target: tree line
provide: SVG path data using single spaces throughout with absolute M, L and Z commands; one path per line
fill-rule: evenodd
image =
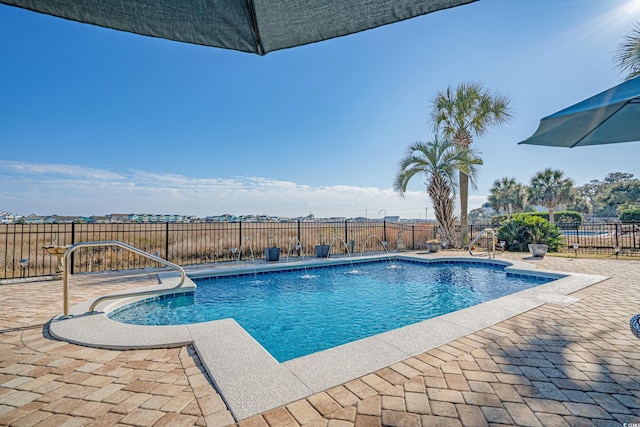
M 488 200 L 496 214 L 505 214 L 508 219 L 512 213 L 537 211 L 537 205 L 548 209 L 550 222 L 554 222 L 554 211 L 560 208 L 578 212 L 590 218 L 619 218 L 626 211 L 640 209 L 640 179 L 634 178 L 634 174 L 623 172 L 613 172 L 606 175 L 602 181 L 596 179 L 580 186 L 575 186 L 573 180 L 564 176 L 563 172 L 559 170 L 546 169 L 537 173 L 532 177 L 529 185 L 520 184 L 515 178 L 506 177 L 496 180 L 491 188 Z M 478 208 L 468 213 L 473 222 L 481 223 L 489 221 L 491 215 L 483 208 Z

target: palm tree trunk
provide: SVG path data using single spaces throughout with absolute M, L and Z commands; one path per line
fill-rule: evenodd
M 456 239 L 454 228 L 455 224 L 455 217 L 453 216 L 454 206 L 454 200 L 450 188 L 444 179 L 435 173 L 428 187 L 428 194 L 434 206 L 436 220 L 436 224 L 439 230 L 441 241 L 451 245 L 455 245 Z
M 459 175 L 460 209 L 461 207 L 460 224 L 461 229 L 460 232 L 460 247 L 463 247 L 469 244 L 468 231 L 468 204 L 469 182 L 468 175 L 461 171 L 460 170 Z M 453 140 L 459 147 L 469 147 L 473 141 L 472 136 L 468 129 L 462 127 L 456 130 Z
M 461 171 L 459 173 L 460 200 L 461 214 L 460 221 L 461 225 L 460 240 L 460 247 L 463 247 L 469 244 L 468 233 L 468 194 L 469 180 L 467 175 Z

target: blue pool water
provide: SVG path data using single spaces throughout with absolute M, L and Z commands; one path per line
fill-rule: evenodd
M 561 231 L 563 236 L 593 236 L 606 235 L 609 233 L 606 231 L 587 231 L 567 230 L 563 230 Z
M 387 260 L 383 262 L 358 263 L 328 268 L 309 268 L 295 271 L 200 280 L 196 280 L 198 287 L 194 293 L 149 301 L 144 304 L 132 305 L 112 314 L 111 318 L 121 322 L 145 325 L 164 325 L 194 323 L 229 318 L 233 318 L 280 362 L 288 360 L 411 324 L 529 288 L 554 280 L 544 277 L 507 275 L 499 264 L 473 263 L 428 263 Z

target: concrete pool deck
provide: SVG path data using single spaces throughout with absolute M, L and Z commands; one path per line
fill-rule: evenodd
M 514 317 L 504 303 L 492 307 L 486 325 L 473 319 L 486 319 L 469 312 L 464 320 L 439 319 L 449 323 L 438 327 L 439 331 L 458 326 L 457 335 L 437 337 L 429 351 L 419 350 L 410 334 L 403 338 L 407 348 L 382 367 L 375 360 L 387 352 L 378 350 L 377 342 L 349 364 L 350 349 L 341 349 L 316 378 L 303 380 L 311 389 L 309 395 L 239 422 L 240 426 L 323 425 L 485 425 L 489 423 L 532 425 L 601 425 L 640 422 L 640 342 L 629 332 L 628 318 L 640 311 L 640 263 L 636 261 L 597 260 L 546 257 L 542 260 L 529 260 L 525 254 L 503 254 L 498 259 L 531 263 L 543 270 L 579 272 L 611 277 L 561 299 L 546 291 L 531 295 L 539 304 Z M 194 353 L 192 345 L 160 350 L 118 350 L 92 349 L 51 339 L 44 324 L 61 308 L 61 286 L 60 281 L 12 284 L 0 287 L 3 312 L 0 318 L 0 424 L 31 425 L 68 421 L 79 424 L 166 425 L 233 425 L 232 413 L 207 378 L 199 353 Z M 154 284 L 155 273 L 142 272 L 130 274 L 79 275 L 71 277 L 73 303 L 79 302 L 105 293 L 131 287 L 131 281 L 141 284 Z M 361 370 L 348 381 L 330 377 L 351 366 Z M 301 381 L 305 376 L 294 365 L 303 358 L 292 361 L 289 369 Z M 470 322 L 476 324 L 476 333 L 467 329 Z M 403 339 L 395 336 L 396 352 Z M 321 361 L 307 361 L 319 369 Z M 328 357 L 321 352 L 308 358 Z M 223 352 L 234 355 L 233 348 Z

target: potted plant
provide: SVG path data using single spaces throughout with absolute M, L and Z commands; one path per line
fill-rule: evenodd
M 505 249 L 514 252 L 523 252 L 528 250 L 533 257 L 539 258 L 543 258 L 547 252 L 557 252 L 559 248 L 562 244 L 561 233 L 556 225 L 539 216 L 529 216 L 522 214 L 516 214 L 509 220 L 504 221 L 497 232 L 497 237 L 499 241 L 505 241 Z
M 323 242 L 321 242 L 321 244 L 315 246 L 317 255 L 317 257 L 323 258 L 327 258 L 329 254 L 330 246 L 331 245 L 327 245 Z
M 640 339 L 640 314 L 637 314 L 631 318 L 630 321 L 630 327 L 631 331 L 636 337 Z
M 264 248 L 264 252 L 266 261 L 279 261 L 281 248 L 275 247 L 267 247 L 269 248 Z
M 528 244 L 528 248 L 530 253 L 533 257 L 539 258 L 543 258 L 546 254 L 548 249 L 548 245 L 540 243 L 531 243 L 533 244 Z
M 524 221 L 530 226 L 529 231 L 530 229 L 531 242 L 528 246 L 529 251 L 533 257 L 539 258 L 543 258 L 546 254 L 549 248 L 548 243 L 552 237 L 551 233 L 554 226 L 545 219 L 538 217 L 530 217 Z
M 546 255 L 548 249 L 547 245 L 543 243 L 543 235 L 542 230 L 538 227 L 534 227 L 530 229 L 531 243 L 528 244 L 528 249 L 530 253 L 533 257 L 542 258 Z
M 430 252 L 438 252 L 442 247 L 442 246 L 441 242 L 437 239 L 431 239 L 426 242 L 426 249 Z
M 279 261 L 281 249 L 275 246 L 275 239 L 271 236 L 269 237 L 270 247 L 264 248 L 264 252 L 266 261 L 270 262 L 275 261 Z

